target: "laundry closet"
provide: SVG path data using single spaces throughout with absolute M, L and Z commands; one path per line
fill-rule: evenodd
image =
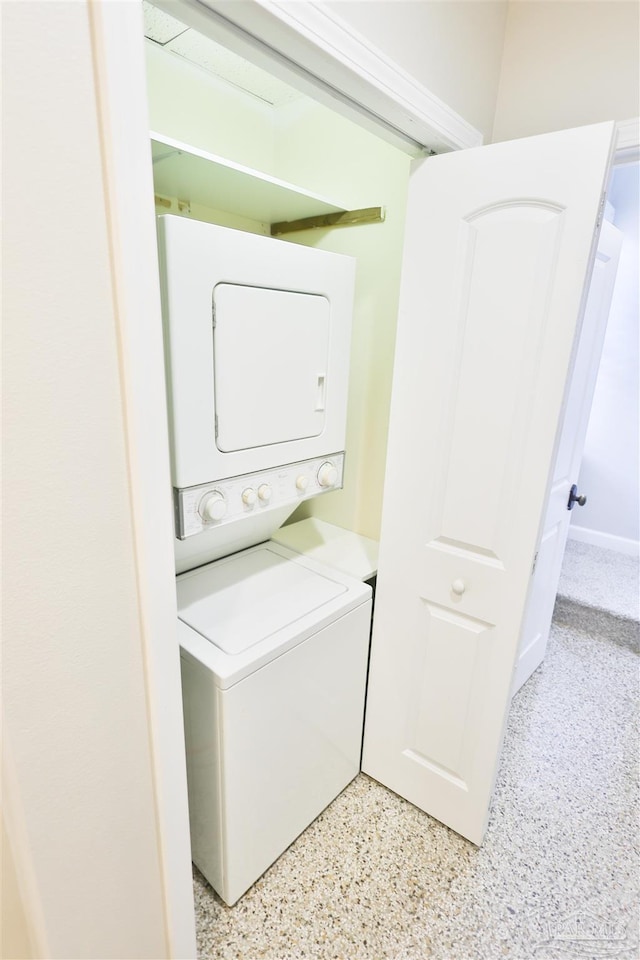
M 573 476 L 553 477 L 617 131 L 608 123 L 419 160 L 409 172 L 411 150 L 392 146 L 315 103 L 272 87 L 270 107 L 235 87 L 252 87 L 251 70 L 240 65 L 232 86 L 206 74 L 184 58 L 212 64 L 206 44 L 179 27 L 170 53 L 147 40 L 147 74 L 154 177 L 162 265 L 170 421 L 174 435 L 189 371 L 175 394 L 173 333 L 183 306 L 172 298 L 172 262 L 201 272 L 210 260 L 208 236 L 230 227 L 236 236 L 253 237 L 246 260 L 293 262 L 292 245 L 315 248 L 317 258 L 355 258 L 356 273 L 344 447 L 303 446 L 316 461 L 257 462 L 229 487 L 217 477 L 193 479 L 195 494 L 181 490 L 174 448 L 174 507 L 179 540 L 186 542 L 204 524 L 203 537 L 215 538 L 233 510 L 265 511 L 275 487 L 303 493 L 285 531 L 265 531 L 286 545 L 259 547 L 272 555 L 254 563 L 303 565 L 315 584 L 308 596 L 344 597 L 344 614 L 366 607 L 368 597 L 355 588 L 362 570 L 346 569 L 349 582 L 313 566 L 313 550 L 336 530 L 348 531 L 366 549 L 380 537 L 382 550 L 369 673 L 362 770 L 478 844 L 484 836 L 525 616 L 539 582 L 555 593 L 547 560 L 538 564 L 543 514 L 553 496 L 563 525 Z M 200 644 L 218 624 L 206 565 L 251 544 L 229 541 L 210 555 L 176 547 L 179 621 L 193 632 L 181 642 L 183 656 L 217 669 Z M 219 757 L 238 759 L 255 726 L 273 719 L 266 706 L 235 746 L 203 764 L 219 772 L 196 794 L 217 797 L 228 779 Z M 204 283 L 197 310 L 205 317 L 193 358 L 217 355 L 218 319 Z M 271 282 L 239 275 L 213 277 L 215 284 L 261 288 L 287 312 L 289 280 Z M 184 698 L 223 718 L 224 709 L 200 677 Z M 323 364 L 308 367 L 320 413 L 333 387 Z M 292 291 L 332 300 L 321 278 Z M 264 663 L 261 643 L 250 639 L 237 654 Z M 230 396 L 260 404 L 260 393 L 234 383 Z M 187 757 L 203 762 L 197 734 L 190 740 L 187 704 Z M 174 256 L 166 237 L 184 232 L 193 236 Z M 231 903 L 247 888 L 247 875 L 221 894 Z M 234 673 L 224 666 L 215 682 L 221 696 Z M 263 436 L 246 422 L 226 436 Z M 307 524 L 307 536 L 287 542 L 287 532 Z M 233 349 L 243 378 L 241 337 Z M 234 794 L 244 796 L 261 793 L 255 784 Z M 350 777 L 357 773 L 352 736 Z M 334 564 L 341 570 L 340 534 Z M 236 290 L 230 303 L 248 303 Z M 353 225 L 335 226 L 342 213 Z M 306 825 L 303 817 L 288 842 Z M 251 608 L 251 594 L 239 596 Z
M 149 100 L 162 299 L 174 509 L 178 618 L 193 860 L 226 903 L 233 904 L 360 770 L 371 615 L 371 588 L 360 581 L 374 577 L 381 498 L 408 157 L 189 30 L 178 34 L 172 52 L 146 41 Z M 292 515 L 311 548 L 300 556 L 279 528 Z M 202 69 L 214 57 L 236 84 Z M 317 564 L 318 538 L 334 565 Z M 305 520 L 325 500 L 324 521 Z M 371 172 L 358 184 L 363 154 Z M 147 6 L 151 36 L 157 15 Z M 336 217 L 353 225 L 330 225 Z

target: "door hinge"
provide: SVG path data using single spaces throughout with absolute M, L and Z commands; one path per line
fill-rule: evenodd
M 596 224 L 596 230 L 598 230 L 602 224 L 604 213 L 606 201 L 606 192 L 602 194 L 600 202 Z
M 216 324 L 216 316 L 215 305 L 212 305 L 212 326 L 215 330 Z
M 537 552 L 535 553 L 531 574 L 533 576 L 535 572 L 539 553 Z
M 218 415 L 214 413 L 214 435 L 217 442 L 218 436 Z

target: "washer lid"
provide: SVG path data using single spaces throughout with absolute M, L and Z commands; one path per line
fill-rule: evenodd
M 347 586 L 286 557 L 267 546 L 263 549 L 244 552 L 182 575 L 177 581 L 178 615 L 181 620 L 225 653 L 236 656 L 348 591 Z

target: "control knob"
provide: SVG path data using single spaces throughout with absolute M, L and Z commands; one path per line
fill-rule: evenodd
M 272 490 L 270 484 L 262 484 L 258 489 L 258 497 L 263 503 L 267 503 L 270 501 L 272 494 Z
M 296 478 L 295 485 L 298 491 L 305 492 L 308 486 L 309 480 L 307 476 L 301 474 Z
M 332 462 L 326 461 L 319 468 L 317 476 L 318 482 L 321 487 L 326 488 L 334 486 L 338 479 L 338 470 Z
M 256 495 L 255 491 L 251 488 L 246 488 L 242 493 L 241 497 L 244 504 L 249 507 L 253 506 L 256 502 Z
M 214 491 L 205 495 L 199 506 L 199 511 L 200 515 L 205 522 L 218 521 L 224 518 L 227 512 L 227 503 L 223 495 L 218 491 Z

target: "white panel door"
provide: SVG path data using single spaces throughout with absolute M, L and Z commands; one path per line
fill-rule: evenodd
M 571 515 L 568 505 L 572 485 L 577 482 L 617 270 L 622 242 L 622 234 L 611 222 L 604 221 L 601 229 L 577 351 L 569 386 L 541 534 L 537 552 L 513 683 L 512 695 L 517 692 L 543 660 L 546 650 Z
M 603 124 L 421 160 L 411 179 L 403 272 L 363 759 L 363 770 L 477 844 L 483 838 L 510 699 L 512 678 L 577 326 L 583 310 L 585 283 L 592 261 L 598 213 L 607 178 L 614 124 Z

